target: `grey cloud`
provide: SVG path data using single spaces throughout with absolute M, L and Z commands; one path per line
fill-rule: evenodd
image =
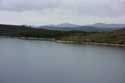
M 36 10 L 40 11 L 45 10 L 49 8 L 52 9 L 54 8 L 58 10 L 63 9 L 65 9 L 71 11 L 77 12 L 79 14 L 84 15 L 101 16 L 121 16 L 125 14 L 125 1 L 121 0 L 0 0 L 0 10 L 13 11 L 29 11 L 33 10 L 37 11 Z
M 57 4 L 59 0 L 1 0 L 0 4 L 0 8 L 1 10 L 12 11 L 25 11 L 36 10 L 40 10 L 48 8 L 55 8 L 59 5 Z
M 82 5 L 79 7 L 79 11 L 81 15 L 82 14 L 89 16 L 90 14 L 90 16 L 94 16 L 109 17 L 119 17 L 120 15 L 120 17 L 125 15 L 125 8 L 124 10 L 125 6 L 125 3 L 124 3 L 119 0 L 109 0 L 111 1 L 107 0 L 110 2 L 101 1 L 103 2 L 99 2 L 92 4 L 88 4 Z

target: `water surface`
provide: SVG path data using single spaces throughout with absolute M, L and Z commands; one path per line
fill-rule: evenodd
M 110 47 L 102 46 L 82 45 L 62 44 L 49 41 L 28 40 L 23 40 L 11 38 L 0 38 L 0 83 L 125 83 L 125 48 L 121 47 Z

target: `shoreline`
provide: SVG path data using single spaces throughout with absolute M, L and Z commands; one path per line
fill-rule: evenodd
M 75 44 L 88 45 L 97 45 L 110 46 L 121 47 L 125 47 L 125 44 L 115 44 L 103 43 L 90 42 L 87 42 L 77 43 L 74 41 L 65 41 L 57 40 L 56 42 L 60 43 L 71 44 Z
M 71 44 L 75 44 L 88 45 L 97 45 L 110 46 L 121 47 L 125 47 L 125 44 L 117 44 L 103 43 L 89 42 L 83 42 L 77 43 L 77 41 L 69 41 L 57 40 L 53 38 L 42 38 L 28 37 L 12 37 L 4 36 L 0 36 L 0 38 L 14 38 L 26 40 L 42 40 L 53 41 L 59 43 Z

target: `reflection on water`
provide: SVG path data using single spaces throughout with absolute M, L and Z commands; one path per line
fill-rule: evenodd
M 27 40 L 23 40 L 7 38 L 0 38 L 0 83 L 125 83 L 125 48 L 121 47 L 110 47 L 100 46 L 82 45 L 78 45 L 64 44 L 47 41 Z

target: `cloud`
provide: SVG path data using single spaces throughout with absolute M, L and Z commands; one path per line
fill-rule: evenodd
M 54 8 L 58 6 L 57 2 L 58 4 L 58 0 L 2 0 L 0 4 L 0 9 L 3 10 L 19 11 L 23 11 L 36 10 L 41 10 L 45 8 L 45 9 L 48 8 Z
M 1 0 L 0 3 L 0 10 L 13 11 L 33 11 L 31 10 L 37 11 L 41 11 L 49 9 L 53 10 L 54 9 L 58 10 L 60 11 L 61 9 L 66 10 L 65 12 L 69 11 L 73 11 L 78 13 L 79 14 L 83 15 L 98 16 L 105 16 L 103 17 L 108 16 L 106 17 L 115 16 L 121 16 L 125 15 L 125 1 L 123 0 Z
M 124 19 L 121 19 L 125 17 L 125 0 L 0 0 L 0 19 L 6 15 L 6 17 L 13 17 L 15 21 L 14 22 L 18 21 L 22 23 L 25 23 L 23 22 L 24 18 L 27 22 L 28 23 L 32 24 L 37 22 L 38 23 L 42 22 L 44 23 L 65 22 L 69 22 L 82 23 L 92 23 L 89 21 L 96 22 L 104 20 L 104 22 L 116 22 L 119 18 L 119 20 L 121 23 L 120 19 L 122 20 Z M 26 20 L 26 18 L 29 19 L 31 20 Z M 107 21 L 107 17 L 108 19 L 110 21 Z M 33 21 L 33 19 L 34 19 L 36 20 Z M 4 13 L 5 15 L 2 14 Z M 114 20 L 115 18 L 116 20 Z M 42 19 L 39 19 L 40 18 Z M 31 21 L 32 20 L 32 23 Z

